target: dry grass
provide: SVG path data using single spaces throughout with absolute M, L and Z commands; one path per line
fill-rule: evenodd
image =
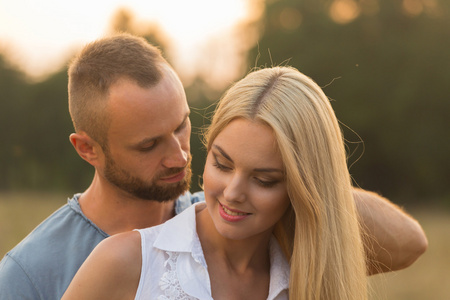
M 415 264 L 404 270 L 370 277 L 372 292 L 371 300 L 404 300 L 421 300 L 425 299 L 442 300 L 450 299 L 450 212 L 435 210 L 416 210 L 411 213 L 418 219 L 427 234 L 429 242 L 429 249 Z M 37 225 L 55 210 L 67 202 L 67 195 L 43 194 L 0 194 L 0 256 L 4 254 L 22 239 Z
M 54 211 L 66 203 L 68 195 L 63 195 L 40 193 L 25 193 L 21 194 L 15 193 L 0 193 L 0 253 L 1 257 L 19 242 L 35 227 Z

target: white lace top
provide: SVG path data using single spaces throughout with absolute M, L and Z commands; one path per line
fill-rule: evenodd
M 206 205 L 202 203 L 197 203 L 172 219 L 161 225 L 140 230 L 142 247 L 142 265 L 140 281 L 135 299 L 156 299 L 160 300 L 197 299 L 212 299 L 209 276 L 206 263 L 198 236 L 196 232 L 196 208 L 201 209 Z M 276 240 L 272 237 L 270 249 L 271 262 L 270 273 L 270 284 L 268 300 L 277 300 L 288 299 L 289 266 Z

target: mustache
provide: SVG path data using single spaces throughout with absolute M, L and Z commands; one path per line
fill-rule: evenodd
M 161 172 L 158 176 L 159 178 L 164 177 L 170 177 L 170 176 L 178 174 L 184 170 L 189 169 L 190 169 L 192 158 L 191 154 L 189 154 L 187 162 L 185 166 L 177 168 L 173 168 L 167 169 Z

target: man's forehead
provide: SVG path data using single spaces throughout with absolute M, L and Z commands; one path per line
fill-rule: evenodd
M 154 87 L 150 89 L 143 89 L 129 82 L 121 82 L 111 94 L 111 99 L 109 109 L 111 119 L 110 134 L 115 135 L 133 137 L 134 142 L 136 142 L 135 138 L 139 137 L 138 139 L 166 134 L 175 130 L 187 120 L 190 110 L 185 96 L 184 89 L 171 86 L 163 85 Z

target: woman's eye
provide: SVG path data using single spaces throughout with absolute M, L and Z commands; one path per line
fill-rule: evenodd
M 212 164 L 218 169 L 222 171 L 228 171 L 232 169 L 228 167 L 225 167 L 227 166 L 221 164 L 217 161 Z
M 214 158 L 213 166 L 222 171 L 227 171 L 231 170 L 231 168 L 224 165 L 220 163 L 217 157 L 215 155 Z
M 271 187 L 277 184 L 279 182 L 275 180 L 263 180 L 256 178 L 255 179 L 256 181 L 260 186 L 269 188 L 270 187 Z

